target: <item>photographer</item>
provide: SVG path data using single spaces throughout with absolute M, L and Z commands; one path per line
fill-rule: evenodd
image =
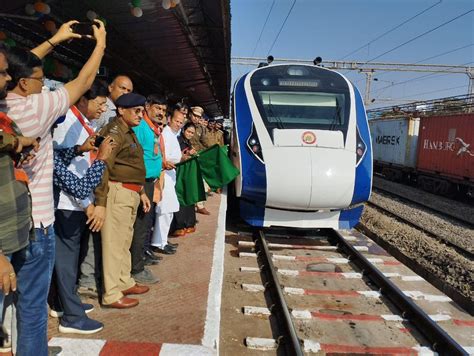
M 18 323 L 18 354 L 40 356 L 47 355 L 47 297 L 54 264 L 55 250 L 53 191 L 53 149 L 50 131 L 57 118 L 65 114 L 71 104 L 77 102 L 90 87 L 94 80 L 106 48 L 106 32 L 103 23 L 96 20 L 93 28 L 93 36 L 96 42 L 95 48 L 76 78 L 53 92 L 42 92 L 44 77 L 41 59 L 49 53 L 58 44 L 81 36 L 74 33 L 72 26 L 78 21 L 71 21 L 62 25 L 54 36 L 31 51 L 14 48 L 7 53 L 8 73 L 11 77 L 8 94 L 5 100 L 0 100 L 0 111 L 6 112 L 26 136 L 41 138 L 41 145 L 34 160 L 24 166 L 28 178 L 32 201 L 35 238 L 30 240 L 29 248 L 35 254 L 26 254 L 18 279 L 22 278 L 21 284 L 34 296 L 24 302 L 29 305 L 17 309 Z M 27 296 L 18 292 L 18 303 Z

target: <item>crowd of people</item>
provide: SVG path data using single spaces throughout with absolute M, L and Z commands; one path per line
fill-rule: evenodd
M 196 213 L 210 215 L 203 202 L 187 206 L 180 205 L 175 189 L 177 164 L 187 160 L 200 151 L 212 146 L 228 144 L 229 138 L 220 121 L 207 118 L 200 106 L 189 107 L 183 100 L 171 104 L 162 94 L 141 95 L 133 91 L 133 81 L 126 75 L 117 75 L 108 85 L 95 78 L 106 48 L 106 32 L 102 22 L 96 19 L 94 27 L 95 48 L 76 78 L 53 91 L 44 90 L 44 74 L 41 60 L 59 44 L 80 37 L 72 31 L 73 20 L 64 24 L 53 37 L 31 50 L 0 48 L 0 276 L 3 329 L 8 342 L 14 333 L 13 349 L 19 355 L 48 356 L 47 333 L 48 315 L 59 318 L 59 333 L 93 334 L 103 329 L 103 323 L 88 316 L 94 305 L 81 302 L 80 295 L 99 298 L 104 307 L 123 309 L 137 306 L 140 300 L 129 295 L 145 294 L 160 279 L 146 266 L 158 264 L 164 255 L 175 255 L 179 244 L 168 241 L 169 236 L 182 236 L 196 232 Z M 9 309 L 13 310 L 16 328 L 6 325 L 6 314 Z

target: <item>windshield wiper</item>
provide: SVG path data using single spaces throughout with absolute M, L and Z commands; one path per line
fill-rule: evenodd
M 274 115 L 273 106 L 271 103 L 271 96 L 269 95 L 268 113 L 274 118 L 276 119 L 277 127 L 279 129 L 284 129 L 284 126 L 282 121 L 280 118 L 280 117 Z
M 336 126 L 336 125 L 340 125 L 342 124 L 341 119 L 341 115 L 342 106 L 339 105 L 339 101 L 336 97 L 336 112 L 334 115 L 330 125 L 329 130 L 331 131 L 335 130 Z

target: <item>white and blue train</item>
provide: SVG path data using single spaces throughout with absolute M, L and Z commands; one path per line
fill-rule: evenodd
M 232 97 L 232 112 L 233 130 L 231 154 L 234 165 L 240 169 L 241 174 L 235 181 L 235 194 L 239 201 L 241 217 L 252 226 L 264 227 L 275 226 L 307 228 L 325 228 L 348 229 L 357 224 L 362 213 L 363 203 L 369 199 L 372 186 L 372 147 L 366 113 L 360 93 L 354 85 L 340 73 L 317 66 L 284 64 L 267 66 L 251 71 L 236 82 Z

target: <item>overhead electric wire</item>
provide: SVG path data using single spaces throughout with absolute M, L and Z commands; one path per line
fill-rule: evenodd
M 274 40 L 267 54 L 267 55 L 270 54 L 270 53 L 278 39 L 293 9 L 296 3 L 296 0 L 294 0 L 293 3 L 280 28 L 277 35 Z
M 474 43 L 473 43 L 447 51 L 440 54 L 429 57 L 418 61 L 413 64 L 416 64 L 421 63 L 425 61 L 440 57 L 460 50 L 466 48 L 470 47 L 474 45 Z
M 433 8 L 439 5 L 442 1 L 443 0 L 439 0 L 438 2 L 432 5 L 418 13 L 406 20 L 387 31 L 355 50 L 349 53 L 340 59 L 342 60 L 355 53 L 369 45 L 385 36 L 390 33 L 401 27 L 412 20 L 428 11 Z
M 379 58 L 400 48 L 426 35 L 462 17 L 474 11 L 474 9 L 472 9 L 459 15 L 441 24 L 414 37 L 391 49 L 386 51 L 379 55 L 365 62 L 365 64 L 369 63 Z
M 431 94 L 444 91 L 457 89 L 466 87 L 469 85 L 460 85 L 462 86 L 458 86 L 447 88 L 442 89 L 426 92 L 420 93 L 416 93 L 412 95 L 397 98 L 393 98 L 394 101 L 408 98 L 412 96 L 418 96 L 422 95 Z
M 273 0 L 272 4 L 271 5 L 270 9 L 267 15 L 266 19 L 262 28 L 259 36 L 254 48 L 252 52 L 252 57 L 253 57 L 258 45 L 260 41 L 265 28 L 269 19 L 271 13 L 273 9 L 275 2 L 275 0 Z

